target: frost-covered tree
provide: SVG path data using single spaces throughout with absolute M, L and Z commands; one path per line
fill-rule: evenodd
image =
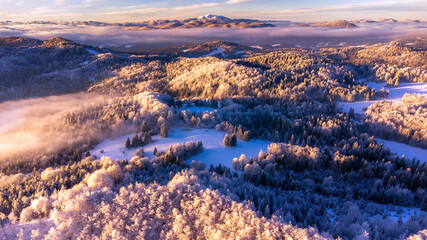
M 229 134 L 225 134 L 223 141 L 224 146 L 229 147 L 233 146 L 232 145 L 232 138 Z
M 168 131 L 166 126 L 167 125 L 163 123 L 161 126 L 160 130 L 160 134 L 163 138 L 167 138 L 168 136 Z

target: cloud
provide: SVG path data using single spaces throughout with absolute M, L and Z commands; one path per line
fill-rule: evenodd
M 320 42 L 327 42 L 336 43 L 345 42 L 356 45 L 368 42 L 379 42 L 388 41 L 407 36 L 426 36 L 427 22 L 419 23 L 355 23 L 360 27 L 355 29 L 329 29 L 306 27 L 297 27 L 290 23 L 277 23 L 278 27 L 268 28 L 241 29 L 206 28 L 188 29 L 153 30 L 135 31 L 127 31 L 123 30 L 119 27 L 109 26 L 75 26 L 53 25 L 10 25 L 0 26 L 0 36 L 22 36 L 46 39 L 57 36 L 62 36 L 78 42 L 93 45 L 101 45 L 106 47 L 113 46 L 119 47 L 131 44 L 136 46 L 139 50 L 157 47 L 169 46 L 188 43 L 204 42 L 218 40 L 234 42 L 247 45 L 257 45 L 281 43 L 284 46 L 291 46 L 296 44 L 309 47 L 315 46 Z
M 65 148 L 71 145 L 71 143 L 79 137 L 76 133 L 79 129 L 71 129 L 58 120 L 58 116 L 67 112 L 84 108 L 89 106 L 93 103 L 100 103 L 108 100 L 103 96 L 96 96 L 83 93 L 72 94 L 14 101 L 0 103 L 0 165 L 4 161 L 10 159 L 14 156 L 21 156 L 26 155 L 31 156 L 35 156 L 40 152 L 45 152 Z M 90 131 L 86 128 L 82 133 Z
M 382 17 L 393 18 L 413 18 L 417 15 L 413 13 L 419 13 L 421 17 L 423 12 L 427 12 L 427 6 L 424 1 L 414 0 L 410 0 L 408 1 L 379 1 L 343 4 L 323 7 L 311 8 L 306 8 L 286 9 L 271 11 L 258 11 L 237 13 L 242 17 L 249 15 L 254 17 L 272 20 L 301 20 L 305 21 L 310 20 L 332 20 L 342 18 L 346 19 L 353 18 L 378 18 Z
M 132 8 L 134 9 L 129 8 L 129 10 L 117 11 L 106 13 L 106 15 L 114 15 L 133 14 L 150 14 L 161 13 L 169 11 L 169 9 L 165 8 L 149 8 L 144 7 L 140 8 Z
M 228 4 L 235 4 L 248 2 L 252 2 L 255 0 L 229 0 L 225 3 Z
M 174 10 L 179 11 L 188 11 L 200 9 L 204 8 L 220 6 L 222 4 L 218 3 L 205 3 L 203 4 L 198 4 L 186 6 L 178 7 L 174 8 Z

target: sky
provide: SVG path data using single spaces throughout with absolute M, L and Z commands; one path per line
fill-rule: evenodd
M 232 18 L 247 18 L 265 20 L 314 21 L 323 21 L 343 19 L 349 20 L 379 18 L 412 19 L 427 20 L 427 0 L 378 1 L 374 0 L 267 0 L 157 0 L 39 0 L 0 0 L 0 21 L 22 21 L 45 20 L 84 21 L 125 22 L 164 19 L 182 19 L 196 17 L 210 13 L 211 14 L 223 15 Z

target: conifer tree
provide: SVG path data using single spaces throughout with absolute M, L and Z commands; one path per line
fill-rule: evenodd
M 168 133 L 167 129 L 166 124 L 162 123 L 164 124 L 161 125 L 160 134 L 163 138 L 167 138 L 168 137 Z
M 131 142 L 129 138 L 129 136 L 126 140 L 125 144 L 125 148 L 131 148 Z
M 226 134 L 223 140 L 223 142 L 224 146 L 229 147 L 233 146 L 232 145 L 232 140 L 229 134 Z
M 233 147 L 237 145 L 237 138 L 235 134 L 233 134 L 231 138 L 231 146 L 233 146 Z

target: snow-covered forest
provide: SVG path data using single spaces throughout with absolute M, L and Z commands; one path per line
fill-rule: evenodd
M 354 47 L 255 51 L 245 48 L 247 56 L 228 58 L 224 54 L 202 57 L 122 53 L 79 44 L 60 37 L 44 41 L 21 38 L 2 38 L 0 42 L 0 144 L 0 239 L 334 239 L 425 239 L 427 235 L 427 162 L 401 156 L 375 138 L 382 138 L 427 149 L 426 94 L 407 94 L 397 100 L 387 100 L 389 90 L 371 88 L 369 81 L 384 82 L 391 88 L 402 83 L 427 82 L 427 50 L 420 45 L 408 45 L 398 42 Z M 365 112 L 344 111 L 340 104 L 376 100 Z

